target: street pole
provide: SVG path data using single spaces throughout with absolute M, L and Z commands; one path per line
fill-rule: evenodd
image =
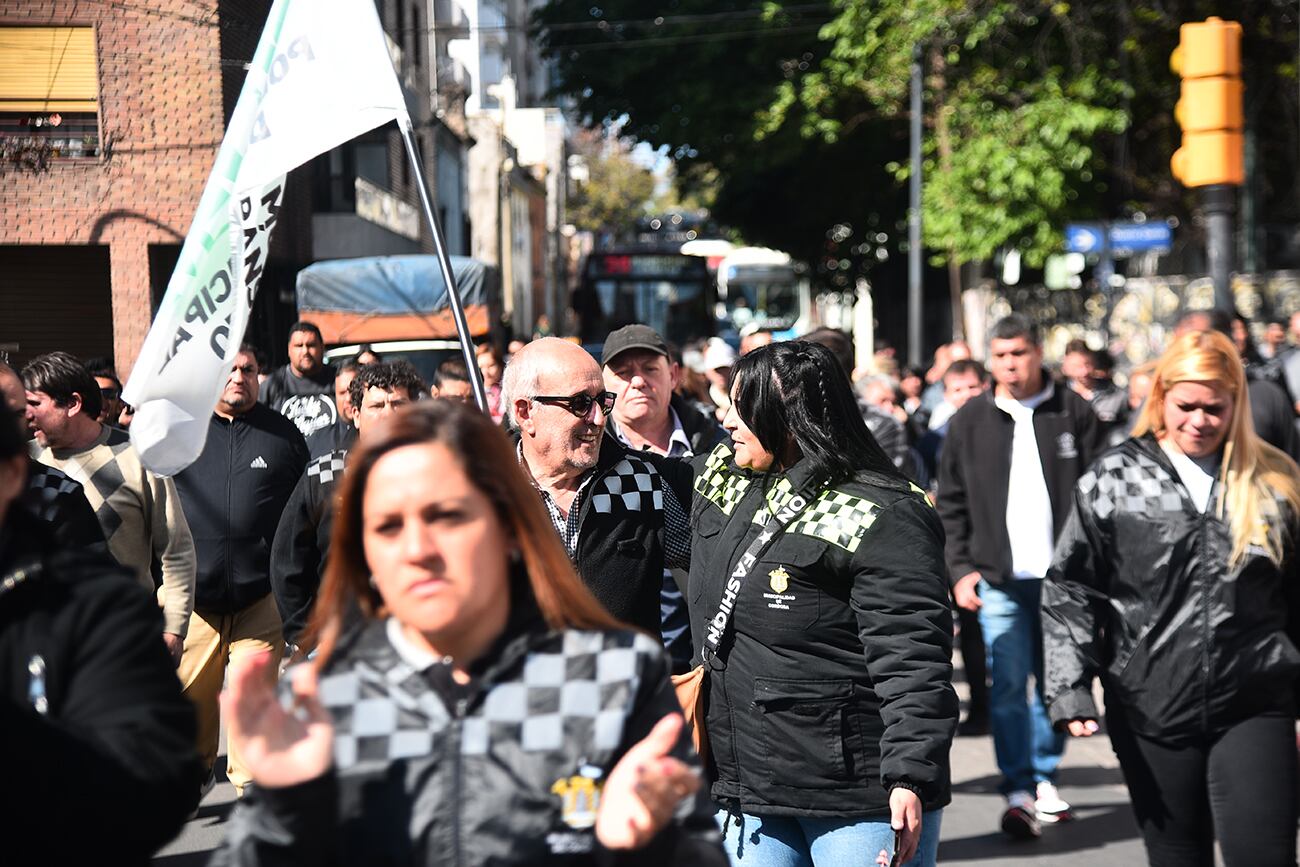
M 911 366 L 920 367 L 922 360 L 922 248 L 921 235 L 922 221 L 921 208 L 922 174 L 922 78 L 921 44 L 913 45 L 911 68 L 911 161 L 908 228 L 909 247 L 908 270 L 908 359 Z
M 1215 184 L 1202 187 L 1202 208 L 1206 218 L 1208 271 L 1214 285 L 1215 308 L 1231 314 L 1235 308 L 1231 284 L 1231 272 L 1233 268 L 1233 234 L 1235 207 L 1235 186 L 1230 184 Z
M 1103 240 L 1096 275 L 1104 299 L 1104 320 L 1102 324 L 1104 347 L 1109 352 L 1111 333 L 1111 317 L 1113 313 L 1114 297 L 1113 278 L 1115 273 L 1114 258 L 1110 235 L 1110 223 L 1102 223 L 1102 234 Z
M 417 145 L 413 138 L 409 120 L 404 119 L 397 122 L 415 176 L 422 205 L 429 223 L 440 268 L 447 290 L 449 302 L 460 342 L 464 360 L 476 403 L 485 414 L 489 411 L 486 393 L 461 299 L 455 280 L 446 246 L 445 238 L 434 211 Z

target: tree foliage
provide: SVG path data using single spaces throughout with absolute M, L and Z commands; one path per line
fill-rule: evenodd
M 639 217 L 650 209 L 656 192 L 656 180 L 651 171 L 632 157 L 630 140 L 602 130 L 587 130 L 579 133 L 573 141 L 574 149 L 585 165 L 585 178 L 577 182 L 575 194 L 570 198 L 568 207 L 571 220 L 578 229 L 617 236 L 630 232 Z
M 924 197 L 925 244 L 937 258 L 958 262 L 991 258 L 1000 248 L 1017 247 L 1031 264 L 1060 248 L 1063 224 L 1075 219 L 1115 219 L 1137 212 L 1188 219 L 1196 199 L 1171 181 L 1168 162 L 1179 137 L 1172 115 L 1179 84 L 1167 66 L 1181 24 L 1217 14 L 1243 22 L 1247 120 L 1259 156 L 1250 182 L 1262 220 L 1295 220 L 1300 214 L 1296 6 L 1289 0 L 1160 0 L 829 0 L 823 3 L 728 0 L 550 0 L 534 18 L 545 47 L 556 62 L 557 88 L 592 122 L 622 117 L 626 134 L 671 150 L 684 184 L 716 169 L 715 218 L 738 228 L 751 240 L 788 250 L 840 284 L 896 251 L 904 222 L 909 71 L 914 47 L 919 46 L 925 70 Z

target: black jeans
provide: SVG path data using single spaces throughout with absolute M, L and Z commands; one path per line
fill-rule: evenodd
M 1282 714 L 1257 716 L 1246 719 L 1217 736 L 1177 745 L 1159 742 L 1137 735 L 1128 728 L 1121 709 L 1108 708 L 1107 725 L 1114 750 L 1119 759 L 1151 865 L 1158 867 L 1213 867 L 1216 836 L 1228 867 L 1244 865 L 1296 866 L 1297 778 L 1297 747 L 1294 719 Z

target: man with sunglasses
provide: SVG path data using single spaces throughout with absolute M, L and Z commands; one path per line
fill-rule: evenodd
M 606 390 L 600 366 L 581 346 L 556 338 L 543 338 L 529 343 L 512 358 L 503 380 L 502 402 L 509 424 L 519 432 L 519 462 L 536 486 L 557 531 L 587 586 L 615 617 L 656 634 L 660 628 L 660 595 L 665 567 L 686 567 L 689 563 L 689 528 L 685 503 L 689 503 L 691 472 L 685 462 L 630 450 L 605 431 L 616 396 Z
M 116 373 L 111 360 L 105 357 L 95 357 L 86 361 L 85 365 L 99 387 L 102 404 L 98 419 L 100 423 L 114 427 L 118 427 L 123 404 L 121 397 L 122 391 L 122 384 Z

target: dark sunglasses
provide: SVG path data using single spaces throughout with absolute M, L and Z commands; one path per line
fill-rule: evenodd
M 101 395 L 103 398 L 111 400 L 116 399 L 120 396 L 120 391 L 115 388 L 100 388 Z
M 598 405 L 606 416 L 610 413 L 615 402 L 616 396 L 613 392 L 603 392 L 595 396 L 585 393 L 580 393 L 570 396 L 536 396 L 532 398 L 536 402 L 560 406 L 564 408 L 576 417 L 585 419 L 589 414 L 593 405 Z

